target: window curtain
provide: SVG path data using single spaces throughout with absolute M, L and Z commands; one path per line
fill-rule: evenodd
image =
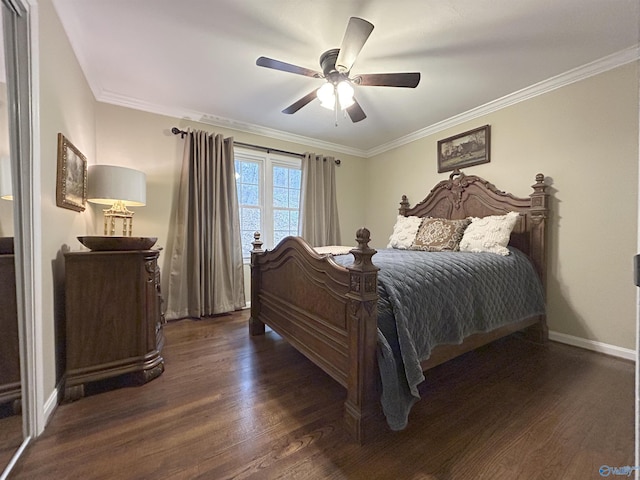
M 171 255 L 166 316 L 168 320 L 190 317 L 198 318 L 245 308 L 242 250 L 241 246 L 238 201 L 236 192 L 233 139 L 201 131 L 188 131 L 185 137 L 184 150 L 175 222 L 175 235 Z
M 315 247 L 331 245 L 340 245 L 340 234 L 336 194 L 335 171 L 335 159 L 331 157 L 326 157 L 307 152 L 302 160 L 302 187 L 300 212 L 301 210 L 301 235 L 310 245 Z

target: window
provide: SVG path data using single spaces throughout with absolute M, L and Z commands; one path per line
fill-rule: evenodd
M 236 152 L 235 162 L 236 178 L 236 183 L 240 215 L 240 225 L 243 256 L 249 258 L 252 247 L 253 235 L 255 231 L 262 231 L 263 207 L 262 181 L 263 177 L 263 166 L 261 162 L 247 159 L 243 160 L 239 160 Z
M 240 214 L 240 222 L 243 257 L 250 258 L 254 231 L 260 231 L 265 248 L 272 248 L 286 236 L 299 234 L 299 214 L 301 183 L 301 160 L 298 158 L 252 151 L 236 148 L 235 155 L 236 181 Z

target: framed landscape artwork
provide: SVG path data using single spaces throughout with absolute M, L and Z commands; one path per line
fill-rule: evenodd
M 56 202 L 57 206 L 80 212 L 85 210 L 87 191 L 87 162 L 85 157 L 62 133 L 58 133 L 57 177 L 56 188 Z
M 486 163 L 490 162 L 490 125 L 485 126 L 472 130 L 438 141 L 438 151 L 437 155 L 438 161 L 438 173 L 449 171 L 475 165 Z

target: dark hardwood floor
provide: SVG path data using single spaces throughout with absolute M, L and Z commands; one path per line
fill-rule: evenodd
M 4 407 L 7 409 L 11 407 L 7 407 L 0 405 L 0 473 L 2 468 L 8 464 L 20 446 L 23 440 L 22 425 L 22 416 L 9 414 L 3 418 L 1 414 L 6 413 L 2 411 Z
M 386 432 L 363 447 L 354 444 L 342 428 L 342 411 L 345 392 L 342 388 L 273 333 L 254 338 L 248 337 L 247 312 L 212 319 L 175 322 L 166 326 L 165 373 L 146 385 L 104 392 L 59 407 L 44 434 L 32 444 L 9 478 L 14 479 L 274 479 L 278 478 L 307 479 L 598 479 L 600 466 L 633 466 L 634 374 L 632 363 L 556 343 L 542 347 L 509 337 L 431 370 L 422 388 L 423 399 L 413 408 L 408 428 L 401 432 Z

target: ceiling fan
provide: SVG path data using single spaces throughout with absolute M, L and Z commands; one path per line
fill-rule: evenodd
M 286 114 L 293 114 L 316 98 L 320 99 L 322 106 L 331 109 L 345 109 L 353 123 L 358 122 L 366 118 L 366 114 L 355 99 L 353 85 L 415 88 L 420 80 L 420 73 L 416 72 L 406 73 L 395 73 L 363 74 L 350 77 L 350 71 L 374 27 L 369 21 L 356 17 L 350 17 L 340 49 L 331 49 L 321 54 L 319 62 L 323 73 L 262 56 L 257 59 L 256 65 L 264 67 L 305 76 L 325 79 L 326 83 L 298 100 L 286 108 L 282 112 Z

